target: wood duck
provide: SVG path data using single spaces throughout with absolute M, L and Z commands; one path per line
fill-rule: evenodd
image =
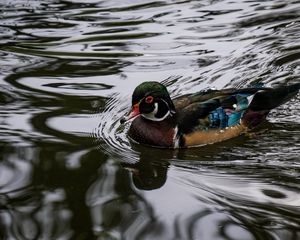
M 300 88 L 300 83 L 276 88 L 253 87 L 249 88 L 239 89 L 208 90 L 208 91 L 185 95 L 177 98 L 172 101 L 166 88 L 163 84 L 156 82 L 144 82 L 135 88 L 132 97 L 132 108 L 129 114 L 121 119 L 121 124 L 133 118 L 128 134 L 131 139 L 139 143 L 164 148 L 182 148 L 210 144 L 226 140 L 240 135 L 248 130 L 256 127 L 265 120 L 270 110 L 284 103 L 296 95 Z

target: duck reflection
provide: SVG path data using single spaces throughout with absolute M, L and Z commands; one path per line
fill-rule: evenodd
M 153 208 L 144 197 L 142 192 L 138 191 L 132 185 L 139 189 L 146 190 L 150 190 L 158 188 L 164 184 L 166 180 L 168 164 L 142 160 L 135 164 L 123 163 L 109 159 L 107 163 L 100 168 L 98 172 L 98 177 L 89 188 L 86 195 L 86 202 L 90 209 L 93 223 L 93 227 L 94 233 L 102 239 L 143 239 L 143 236 L 149 234 L 149 229 L 155 235 L 159 236 L 159 233 L 165 228 L 164 223 L 158 220 Z
M 157 189 L 163 186 L 165 183 L 167 179 L 167 174 L 169 163 L 166 161 L 149 159 L 146 157 L 141 156 L 141 158 L 139 162 L 135 164 L 129 164 L 123 163 L 122 166 L 127 169 L 132 173 L 132 181 L 135 187 L 141 190 L 152 190 Z

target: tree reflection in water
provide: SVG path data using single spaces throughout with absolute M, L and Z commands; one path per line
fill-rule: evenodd
M 11 180 L 1 185 L 1 209 L 0 214 L 4 232 L 2 233 L 3 239 L 67 239 L 72 236 L 76 239 L 93 239 L 93 234 L 89 208 L 85 205 L 85 198 L 86 190 L 95 178 L 97 174 L 97 169 L 104 163 L 106 158 L 99 151 L 93 150 L 86 150 L 76 147 L 64 144 L 49 144 L 49 147 L 23 148 L 5 147 L 1 153 L 1 168 L 6 175 L 6 180 L 9 176 Z M 78 166 L 72 166 L 72 162 L 77 162 Z
M 39 148 L 21 147 L 17 148 L 5 146 L 1 150 L 0 187 L 0 209 L 1 239 L 157 239 L 162 238 L 169 239 L 273 239 L 274 234 L 285 239 L 297 240 L 299 236 L 297 229 L 297 213 L 283 205 L 275 209 L 272 205 L 268 206 L 253 199 L 244 198 L 236 192 L 229 194 L 220 189 L 216 188 L 201 175 L 202 170 L 209 173 L 210 168 L 202 169 L 205 165 L 198 166 L 198 162 L 186 164 L 182 162 L 157 161 L 157 154 L 147 152 L 141 153 L 140 161 L 134 164 L 122 163 L 109 159 L 95 148 L 82 148 L 72 145 L 51 143 L 47 147 Z M 177 184 L 167 181 L 168 171 L 173 171 L 172 176 L 177 176 L 174 172 L 175 167 L 187 172 L 186 179 Z M 275 190 L 262 190 L 263 193 L 283 199 L 287 196 L 277 194 Z M 169 160 L 174 152 L 166 151 L 158 156 Z M 169 193 L 171 188 L 177 192 L 177 198 L 171 197 Z M 174 205 L 178 206 L 176 213 L 168 212 Z M 237 173 L 242 169 L 231 169 Z M 159 198 L 160 204 L 155 202 Z M 184 184 L 189 184 L 187 189 Z M 191 189 L 196 189 L 191 194 Z
M 132 186 L 130 172 L 133 172 L 134 183 L 138 182 L 136 186 L 145 189 L 153 189 L 158 187 L 166 181 L 167 164 L 163 166 L 159 164 L 154 167 L 149 162 L 145 165 L 140 162 L 136 165 L 124 164 L 125 169 L 117 162 L 107 159 L 100 151 L 93 149 L 82 149 L 77 146 L 62 144 L 50 144 L 46 147 L 40 148 L 21 147 L 17 148 L 6 146 L 1 153 L 1 167 L 2 171 L 0 200 L 1 208 L 0 215 L 2 228 L 1 239 L 88 239 L 114 237 L 118 238 L 125 234 L 135 239 L 155 228 L 155 234 L 159 234 L 162 224 L 156 221 L 152 208 Z M 152 176 L 159 181 L 152 181 Z

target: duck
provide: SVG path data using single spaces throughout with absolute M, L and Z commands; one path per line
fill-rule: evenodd
M 133 92 L 131 110 L 121 118 L 121 124 L 131 122 L 128 132 L 128 137 L 135 142 L 145 145 L 161 148 L 185 148 L 212 144 L 233 138 L 245 133 L 255 128 L 265 121 L 270 111 L 275 108 L 296 96 L 300 88 L 300 83 L 272 88 L 266 87 L 256 86 L 245 88 L 230 88 L 218 90 L 208 90 L 180 96 L 172 100 L 166 86 L 161 83 L 154 81 L 146 81 L 137 86 Z

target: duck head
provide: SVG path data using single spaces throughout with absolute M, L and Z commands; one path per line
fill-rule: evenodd
M 175 108 L 173 103 L 165 86 L 157 82 L 144 82 L 136 87 L 133 93 L 132 98 L 132 108 L 129 114 L 121 119 L 121 124 L 135 117 L 140 115 L 142 117 L 151 121 L 162 121 L 168 117 L 175 115 Z

